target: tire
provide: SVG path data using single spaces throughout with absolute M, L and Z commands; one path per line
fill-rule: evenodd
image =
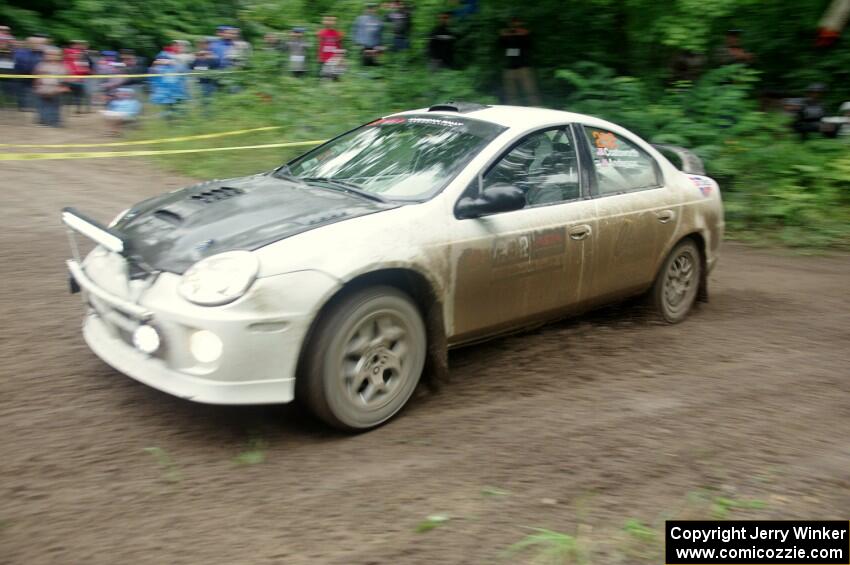
M 426 329 L 418 308 L 407 295 L 393 287 L 375 286 L 354 292 L 332 305 L 319 320 L 307 347 L 296 383 L 296 391 L 299 398 L 317 417 L 332 426 L 345 431 L 364 431 L 378 426 L 387 421 L 402 409 L 414 391 L 420 379 L 426 358 L 427 338 Z
M 685 239 L 677 244 L 665 260 L 657 276 L 650 293 L 652 309 L 665 321 L 671 324 L 679 323 L 687 317 L 697 297 L 702 274 L 702 255 L 696 243 L 690 239 Z

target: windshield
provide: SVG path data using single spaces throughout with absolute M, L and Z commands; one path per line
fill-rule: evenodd
M 440 191 L 478 152 L 506 128 L 494 124 L 457 116 L 421 115 L 409 115 L 379 119 L 339 137 L 295 160 L 277 171 L 276 175 L 288 175 L 307 180 L 346 183 L 351 187 L 390 199 L 413 200 L 425 199 Z

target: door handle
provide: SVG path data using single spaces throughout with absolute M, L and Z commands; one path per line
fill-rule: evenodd
M 592 232 L 591 225 L 584 224 L 571 228 L 569 231 L 570 238 L 574 240 L 583 240 L 587 238 Z
M 667 223 L 675 218 L 675 211 L 668 209 L 656 212 L 656 215 L 659 222 L 663 223 Z

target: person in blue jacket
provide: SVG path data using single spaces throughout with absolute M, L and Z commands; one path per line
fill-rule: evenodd
M 21 75 L 31 75 L 36 66 L 41 62 L 42 56 L 42 43 L 41 38 L 35 37 L 30 37 L 26 40 L 26 44 L 21 46 L 14 51 L 13 62 L 13 73 Z M 17 90 L 17 106 L 20 111 L 27 111 L 34 108 L 33 79 L 26 79 L 18 79 Z
M 185 76 L 175 75 L 174 73 L 186 72 L 182 66 L 166 52 L 161 52 L 156 58 L 148 73 L 158 75 L 150 78 L 150 86 L 151 90 L 150 101 L 163 107 L 163 116 L 171 120 L 176 113 L 180 103 L 188 98 Z
M 234 65 L 231 57 L 234 46 L 235 29 L 231 26 L 219 26 L 216 31 L 217 39 L 211 42 L 209 46 L 210 50 L 218 60 L 218 67 L 224 69 Z

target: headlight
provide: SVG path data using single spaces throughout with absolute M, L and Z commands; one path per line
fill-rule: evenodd
M 259 263 L 253 253 L 246 251 L 233 251 L 223 253 L 206 258 L 200 261 L 187 270 L 182 277 L 178 288 L 181 295 L 187 300 L 196 304 L 207 306 L 213 306 L 222 305 L 233 301 L 244 295 L 256 278 L 259 270 Z
M 119 213 L 108 225 L 107 227 L 110 228 L 114 227 L 129 211 L 130 209 L 128 208 Z

